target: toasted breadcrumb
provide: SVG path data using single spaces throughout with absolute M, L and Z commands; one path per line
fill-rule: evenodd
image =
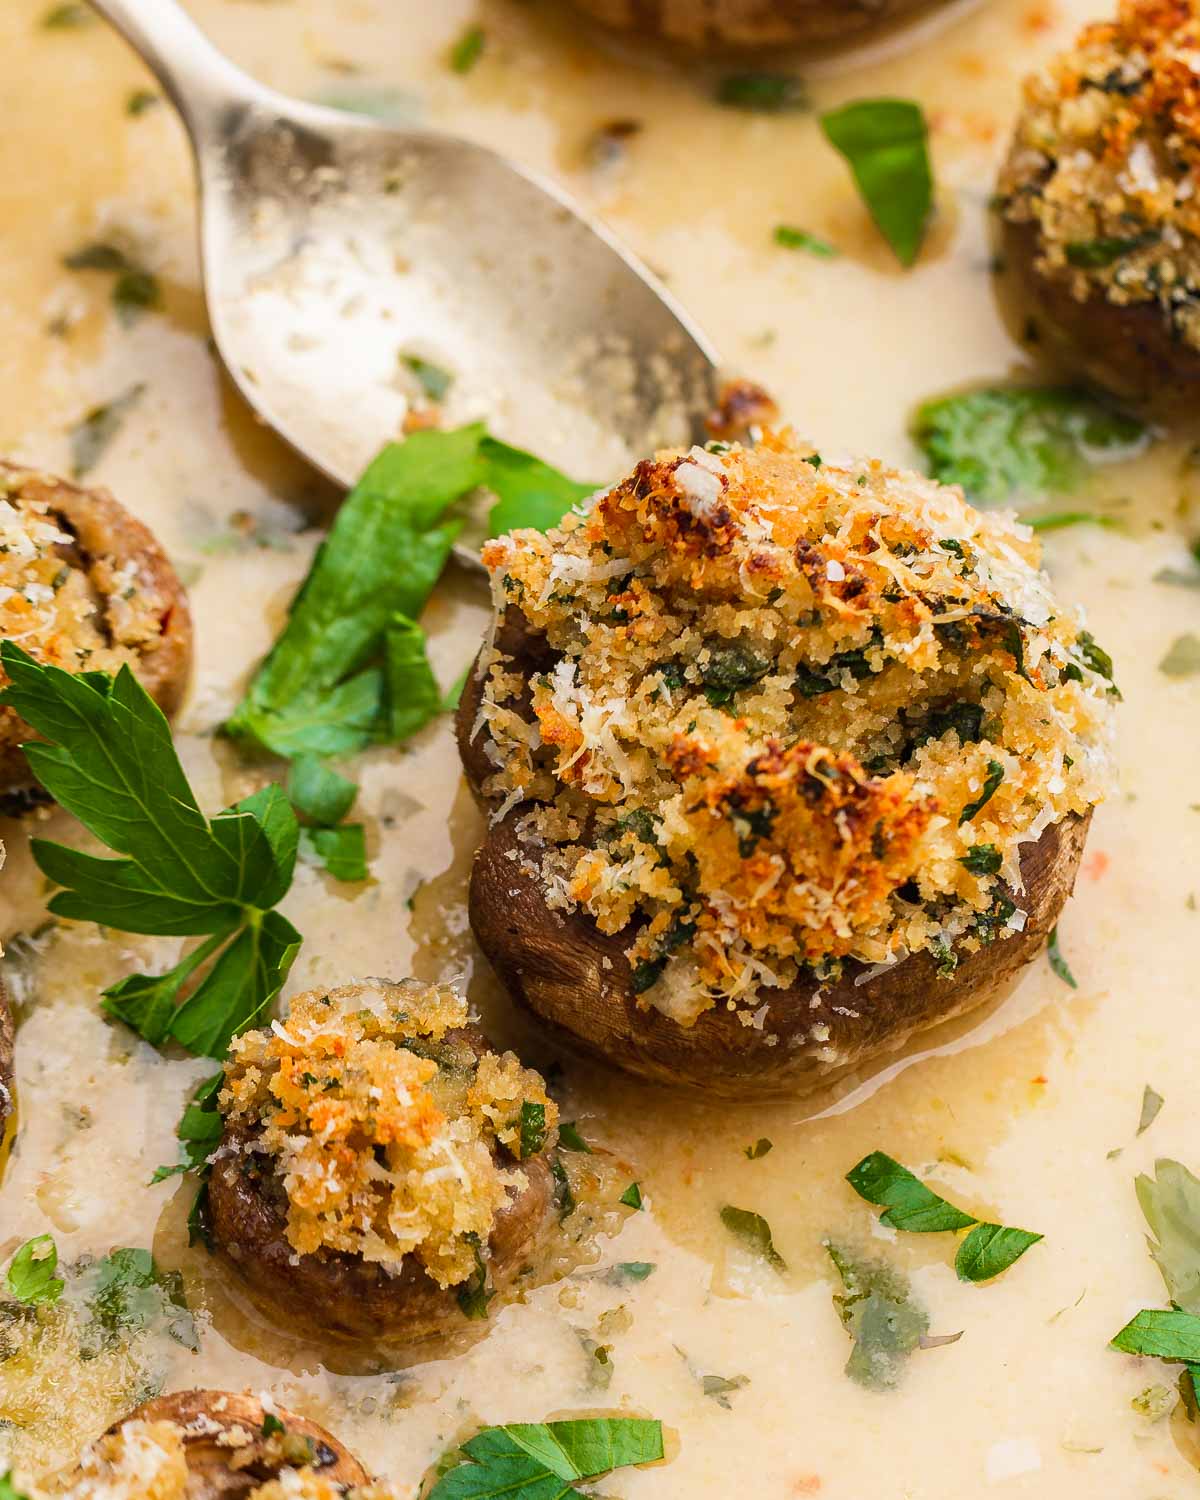
M 1065 283 L 1080 302 L 1098 293 L 1116 305 L 1157 302 L 1176 335 L 1193 348 L 1200 348 L 1200 209 L 1196 193 L 1200 151 L 1200 0 L 1122 0 L 1115 19 L 1086 26 L 1073 47 L 1028 81 L 1013 144 L 999 181 L 1003 214 L 1013 222 L 1037 224 L 1039 272 Z
M 285 1023 L 235 1038 L 219 1103 L 225 1122 L 245 1143 L 243 1149 L 271 1156 L 288 1200 L 287 1235 L 298 1254 L 329 1250 L 354 1253 L 395 1272 L 411 1253 L 441 1287 L 461 1284 L 476 1270 L 478 1245 L 485 1244 L 508 1191 L 523 1182 L 519 1161 L 539 1149 L 557 1127 L 557 1112 L 539 1075 L 523 1067 L 513 1054 L 479 1053 L 459 1030 L 467 1024 L 466 1002 L 450 987 L 371 981 L 297 996 Z M 523 1106 L 542 1111 L 538 1141 L 522 1130 Z
M 1107 659 L 1050 591 L 1035 537 L 1009 516 L 976 512 L 957 489 L 871 461 L 832 466 L 785 432 L 752 449 L 724 445 L 658 456 L 547 534 L 523 531 L 486 545 L 500 640 L 531 639 L 538 667 L 525 680 L 521 659 L 491 648 L 477 725 L 495 769 L 485 788 L 501 816 L 515 809 L 528 861 L 555 908 L 588 912 L 605 934 L 627 932 L 635 991 L 686 1025 L 717 1002 L 754 1008 L 807 967 L 821 975 L 846 958 L 879 964 L 931 947 L 949 958 L 1019 927 L 1020 848 L 1067 814 L 1085 812 L 1109 787 L 1112 686 L 1100 670 Z

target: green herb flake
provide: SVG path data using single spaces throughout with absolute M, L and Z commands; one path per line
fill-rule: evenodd
M 473 69 L 482 57 L 486 46 L 486 33 L 482 27 L 476 25 L 468 28 L 461 34 L 451 49 L 448 60 L 450 69 L 457 74 L 464 75 Z
M 274 1435 L 285 1435 L 287 1430 L 285 1424 L 273 1413 L 266 1411 L 260 1429 L 260 1433 L 263 1438 L 268 1438 Z
M 958 820 L 960 825 L 972 820 L 992 798 L 1004 778 L 1004 766 L 995 760 L 988 760 L 985 780 L 979 798 L 963 807 Z
M 875 223 L 904 267 L 913 265 L 923 241 L 932 207 L 933 182 L 928 149 L 928 129 L 920 104 L 899 98 L 855 101 L 820 117 L 820 124 L 828 140 L 847 160 L 861 195 Z
M 763 1137 L 744 1149 L 745 1156 L 750 1160 L 757 1160 L 767 1155 L 773 1148 L 773 1143 L 770 1139 Z
M 0 1500 L 30 1500 L 29 1496 L 23 1491 L 18 1489 L 13 1478 L 13 1471 L 7 1468 L 0 1472 Z
M 612 1285 L 621 1286 L 645 1281 L 656 1269 L 655 1263 L 639 1262 L 623 1262 L 615 1264 L 606 1274 L 603 1280 Z
M 368 880 L 370 873 L 366 853 L 365 830 L 362 824 L 343 824 L 330 828 L 302 828 L 299 833 L 298 851 L 301 856 L 325 869 L 331 877 L 343 883 L 361 883 Z
M 299 835 L 298 821 L 281 787 L 269 785 L 209 820 L 202 814 L 179 762 L 165 716 L 126 667 L 114 679 L 98 673 L 74 674 L 38 663 L 10 641 L 0 642 L 0 659 L 10 684 L 1 699 L 45 738 L 25 748 L 33 773 L 56 801 L 121 858 L 107 859 L 37 838 L 30 847 L 40 870 L 61 889 L 49 901 L 52 913 L 126 932 L 207 938 L 164 975 L 134 974 L 105 990 L 104 1007 L 156 1046 L 172 1038 L 194 1054 L 222 1057 L 232 1037 L 258 1019 L 276 997 L 302 939 L 275 907 L 291 885 Z M 210 966 L 182 1002 L 182 989 L 204 963 Z
M 70 431 L 70 447 L 72 459 L 72 477 L 78 479 L 92 470 L 117 436 L 127 418 L 141 399 L 146 388 L 144 383 L 135 383 L 109 402 L 91 408 Z
M 1174 678 L 1188 678 L 1200 672 L 1200 637 L 1189 632 L 1177 637 L 1159 663 L 1159 669 L 1164 675 Z
M 304 752 L 292 759 L 286 783 L 287 793 L 298 815 L 319 826 L 330 827 L 341 822 L 351 809 L 358 793 L 357 784 L 332 770 L 319 756 Z
M 1200 1365 L 1200 1317 L 1180 1310 L 1147 1309 L 1139 1312 L 1111 1341 L 1111 1347 L 1126 1353 Z
M 19 1302 L 30 1305 L 56 1302 L 64 1290 L 65 1282 L 56 1275 L 58 1260 L 57 1246 L 51 1234 L 43 1234 L 27 1240 L 15 1253 L 6 1272 L 5 1284 L 9 1293 Z
M 879 1222 L 897 1230 L 920 1233 L 953 1231 L 975 1225 L 975 1218 L 950 1204 L 926 1186 L 911 1172 L 885 1153 L 876 1151 L 864 1158 L 846 1175 L 846 1180 L 859 1196 L 871 1203 L 886 1209 Z
M 1144 1088 L 1140 1115 L 1136 1133 L 1139 1137 L 1154 1123 L 1163 1107 L 1165 1099 L 1147 1083 Z
M 999 850 L 993 843 L 975 844 L 959 861 L 969 872 L 979 877 L 992 876 L 999 873 L 1002 863 L 1002 857 Z
M 1079 988 L 1077 982 L 1061 950 L 1057 924 L 1050 932 L 1047 942 L 1047 957 L 1051 968 L 1057 977 L 1073 989 Z
M 1179 1394 L 1166 1385 L 1156 1384 L 1147 1388 L 1132 1398 L 1130 1404 L 1133 1410 L 1153 1424 L 1162 1420 L 1171 1415 L 1179 1403 Z
M 1102 237 L 1087 241 L 1069 241 L 1065 246 L 1065 256 L 1068 264 L 1077 269 L 1100 269 L 1108 267 L 1132 252 L 1158 242 L 1160 235 L 1158 231 L 1146 231 L 1136 235 L 1124 237 Z
M 139 117 L 162 102 L 159 95 L 151 90 L 142 88 L 131 91 L 126 99 L 125 110 L 127 115 L 134 118 Z
M 184 1294 L 182 1278 L 178 1271 L 163 1272 L 148 1249 L 119 1247 L 93 1265 L 88 1273 L 87 1301 L 93 1324 L 81 1351 L 84 1358 L 92 1358 L 130 1334 L 160 1328 L 171 1340 L 196 1353 L 199 1349 L 198 1333 Z
M 533 1101 L 522 1101 L 519 1118 L 520 1156 L 523 1160 L 538 1154 L 543 1148 L 546 1142 L 547 1134 L 545 1104 Z
M 426 396 L 430 401 L 439 402 L 445 397 L 453 382 L 453 375 L 442 367 L 422 357 L 410 354 L 402 355 L 402 362 L 416 378 Z
M 635 1181 L 629 1184 L 620 1197 L 618 1201 L 622 1204 L 636 1211 L 643 1209 L 643 1197 L 639 1183 Z
M 596 1417 L 535 1424 L 512 1424 L 484 1429 L 460 1447 L 457 1464 L 442 1471 L 426 1500 L 486 1500 L 490 1497 L 526 1497 L 530 1500 L 560 1500 L 573 1493 L 576 1482 L 597 1478 L 616 1469 L 658 1462 L 664 1457 L 662 1426 L 659 1421 L 633 1418 Z
M 42 28 L 52 30 L 81 28 L 94 23 L 95 14 L 80 0 L 64 0 L 64 3 L 54 5 L 42 15 L 40 23 Z
M 778 1272 L 783 1273 L 787 1268 L 786 1262 L 775 1248 L 770 1227 L 766 1219 L 757 1213 L 730 1205 L 725 1205 L 720 1210 L 720 1219 L 725 1228 L 748 1249 Z
M 749 1377 L 744 1375 L 725 1377 L 713 1374 L 705 1374 L 700 1377 L 700 1385 L 703 1394 L 715 1400 L 718 1405 L 727 1410 L 732 1409 L 732 1404 L 728 1398 L 731 1394 L 748 1386 L 750 1382 Z
M 1044 1238 L 1041 1234 L 991 1223 L 978 1223 L 960 1243 L 955 1259 L 955 1269 L 960 1281 L 978 1283 L 992 1279 L 1007 1269 L 1033 1245 Z
M 766 71 L 745 71 L 727 75 L 719 82 L 716 93 L 717 102 L 727 107 L 761 113 L 776 113 L 808 109 L 809 101 L 803 82 L 796 76 L 789 73 Z
M 900 1382 L 908 1357 L 919 1348 L 930 1327 L 928 1313 L 913 1294 L 906 1276 L 884 1262 L 859 1256 L 827 1240 L 823 1243 L 840 1277 L 843 1290 L 833 1296 L 834 1308 L 855 1343 L 844 1372 L 867 1389 L 880 1390 L 894 1389 Z
M 929 401 L 919 407 L 913 419 L 913 438 L 925 453 L 931 475 L 942 483 L 962 485 L 972 503 L 984 506 L 1006 505 L 1017 499 L 1029 501 L 1075 490 L 1095 464 L 1132 459 L 1147 445 L 1150 430 L 1143 424 L 1100 403 L 1094 396 L 1075 388 L 986 387 Z
M 818 258 L 830 259 L 839 257 L 841 253 L 837 247 L 818 236 L 806 230 L 786 224 L 778 224 L 773 231 L 773 240 L 777 245 L 790 250 L 801 250 Z
M 1156 1160 L 1154 1177 L 1139 1174 L 1135 1184 L 1138 1201 L 1151 1231 L 1150 1252 L 1162 1275 L 1171 1301 L 1179 1308 L 1200 1318 L 1200 1182 L 1182 1163 L 1166 1158 Z
M 580 1133 L 575 1122 L 560 1122 L 558 1129 L 558 1145 L 560 1149 L 587 1154 L 592 1154 L 592 1149 Z
M 488 1316 L 488 1306 L 495 1293 L 488 1276 L 488 1269 L 479 1235 L 472 1234 L 467 1236 L 472 1246 L 475 1262 L 475 1268 L 467 1279 L 457 1290 L 456 1297 L 460 1310 L 468 1320 L 477 1321 L 486 1320 Z

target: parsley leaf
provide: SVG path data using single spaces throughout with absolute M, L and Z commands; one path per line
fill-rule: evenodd
M 721 1222 L 732 1235 L 739 1240 L 751 1251 L 765 1260 L 772 1268 L 781 1273 L 787 1270 L 786 1262 L 775 1248 L 770 1227 L 766 1219 L 757 1213 L 726 1204 L 720 1211 Z
M 1007 504 L 1015 498 L 1036 499 L 1077 489 L 1093 464 L 1128 459 L 1144 448 L 1150 434 L 1143 424 L 1100 403 L 1094 396 L 1073 388 L 987 387 L 926 402 L 918 408 L 913 421 L 913 437 L 926 455 L 931 476 L 944 483 L 961 485 L 972 502 L 983 506 Z M 1042 520 L 1044 529 L 1053 523 L 1053 516 Z
M 1155 1176 L 1139 1175 L 1135 1184 L 1138 1201 L 1151 1231 L 1150 1251 L 1162 1275 L 1172 1302 L 1185 1311 L 1200 1317 L 1200 1181 L 1180 1162 L 1163 1158 L 1155 1161 Z
M 200 1347 L 197 1332 L 184 1295 L 182 1277 L 178 1271 L 163 1272 L 148 1249 L 119 1247 L 97 1262 L 91 1272 L 92 1284 L 88 1301 L 94 1324 L 94 1335 L 81 1352 L 84 1358 L 92 1358 L 127 1334 L 159 1326 L 176 1342 L 196 1353 Z
M 1015 1262 L 1031 1246 L 1044 1238 L 1041 1234 L 990 1223 L 978 1223 L 963 1240 L 958 1249 L 955 1260 L 955 1269 L 960 1280 L 976 1283 L 991 1279 L 1000 1274 Z
M 519 1114 L 520 1157 L 526 1159 L 537 1154 L 545 1144 L 547 1135 L 545 1106 L 541 1103 L 527 1100 L 522 1102 Z
M 576 1481 L 594 1478 L 620 1468 L 660 1461 L 664 1454 L 661 1422 L 653 1420 L 601 1417 L 536 1424 L 512 1424 L 484 1429 L 460 1447 L 464 1461 L 444 1472 L 432 1489 L 427 1500 L 489 1500 L 503 1496 L 518 1500 L 558 1500 L 574 1491 Z
M 998 874 L 1002 864 L 1002 857 L 996 845 L 989 843 L 981 843 L 973 846 L 959 861 L 970 873 L 980 877 Z
M 960 1280 L 975 1282 L 991 1279 L 1013 1264 L 1030 1246 L 1043 1238 L 1041 1234 L 982 1222 L 939 1196 L 893 1158 L 878 1150 L 864 1158 L 847 1175 L 846 1181 L 867 1201 L 887 1208 L 879 1221 L 897 1230 L 918 1233 L 955 1231 L 974 1225 L 959 1246 L 954 1264 Z
M 580 1133 L 575 1122 L 564 1122 L 559 1123 L 558 1132 L 558 1145 L 560 1149 L 588 1154 L 592 1154 L 592 1149 Z
M 847 1175 L 846 1180 L 860 1197 L 873 1204 L 886 1206 L 880 1222 L 898 1230 L 921 1233 L 951 1231 L 970 1226 L 977 1222 L 974 1217 L 954 1207 L 926 1186 L 911 1172 L 885 1153 L 876 1151 L 864 1158 Z
M 624 1262 L 615 1264 L 607 1273 L 604 1278 L 607 1283 L 619 1286 L 646 1280 L 656 1269 L 655 1263 L 637 1262 Z
M 91 408 L 70 431 L 70 445 L 72 460 L 72 477 L 79 480 L 95 466 L 116 437 L 128 416 L 141 399 L 146 389 L 145 384 L 139 382 L 130 386 L 123 392 L 109 401 Z
M 1144 1088 L 1141 1110 L 1136 1134 L 1140 1136 L 1154 1123 L 1165 1102 L 1163 1097 L 1147 1083 Z
M 1193 633 L 1189 632 L 1177 637 L 1159 663 L 1159 670 L 1168 677 L 1179 678 L 1191 677 L 1200 672 L 1200 637 Z
M 223 1130 L 223 1122 L 217 1106 L 217 1098 L 224 1081 L 224 1072 L 219 1072 L 201 1083 L 195 1091 L 176 1129 L 176 1135 L 182 1144 L 183 1154 L 182 1160 L 174 1166 L 159 1166 L 151 1179 L 151 1186 L 172 1176 L 192 1171 L 203 1172 L 206 1168 L 208 1158 L 216 1148 Z
M 1112 1348 L 1128 1353 L 1196 1364 L 1200 1364 L 1200 1316 L 1177 1310 L 1146 1309 L 1139 1312 L 1111 1341 Z
M 271 785 L 207 820 L 200 810 L 176 755 L 165 717 L 126 667 L 114 679 L 98 673 L 71 674 L 36 662 L 11 641 L 4 641 L 0 657 L 11 685 L 0 698 L 46 738 L 25 748 L 32 770 L 51 795 L 122 859 L 107 859 L 35 838 L 31 847 L 39 869 L 63 889 L 50 900 L 50 911 L 74 920 L 93 921 L 122 931 L 162 935 L 206 935 L 208 939 L 164 976 L 132 975 L 105 991 L 105 1007 L 157 1046 L 172 1037 L 197 1055 L 223 1056 L 231 1037 L 255 1020 L 276 997 L 302 939 L 274 908 L 291 884 L 299 833 L 296 818 L 281 788 Z M 180 1000 L 185 982 L 211 958 L 211 967 L 186 999 Z
M 557 525 L 570 508 L 593 493 L 596 485 L 575 481 L 530 454 L 491 437 L 483 437 L 480 450 L 485 472 L 481 482 L 498 497 L 489 514 L 488 525 L 489 535 L 499 535 L 515 529 L 532 528 L 543 531 Z
M 65 1282 L 57 1276 L 58 1254 L 54 1238 L 49 1234 L 44 1234 L 27 1240 L 13 1256 L 5 1276 L 5 1284 L 10 1294 L 18 1301 L 25 1304 L 52 1303 L 57 1301 L 64 1288 Z
M 928 129 L 920 104 L 899 98 L 855 101 L 820 117 L 821 126 L 828 140 L 846 159 L 871 216 L 904 267 L 913 265 L 923 241 L 932 206 L 933 181 L 928 150 Z
M 451 49 L 449 56 L 449 65 L 452 71 L 459 74 L 465 74 L 473 68 L 482 56 L 486 45 L 486 34 L 483 28 L 476 25 L 468 28 L 462 33 Z
M 13 1480 L 13 1471 L 7 1468 L 0 1472 L 0 1500 L 30 1500 L 25 1492 L 18 1489 Z
M 629 1184 L 618 1200 L 621 1204 L 629 1207 L 634 1210 L 641 1210 L 643 1206 L 643 1197 L 639 1183 L 635 1181 Z
M 290 766 L 286 787 L 289 799 L 298 814 L 316 825 L 330 827 L 341 822 L 349 812 L 357 796 L 358 789 L 355 783 L 332 770 L 317 756 L 306 752 L 295 757 Z
M 768 1138 L 763 1137 L 754 1142 L 751 1146 L 744 1148 L 744 1154 L 750 1160 L 758 1160 L 768 1154 L 773 1148 L 773 1142 Z
M 855 1344 L 844 1372 L 866 1388 L 878 1390 L 891 1389 L 899 1383 L 908 1356 L 916 1350 L 929 1329 L 929 1317 L 923 1306 L 913 1297 L 907 1278 L 884 1262 L 853 1256 L 849 1251 L 827 1240 L 823 1243 L 842 1281 L 843 1291 L 833 1297 L 834 1307 Z

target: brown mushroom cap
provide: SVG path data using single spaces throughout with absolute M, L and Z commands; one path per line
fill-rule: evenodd
M 280 1407 L 273 1414 L 284 1424 L 287 1436 L 310 1440 L 312 1459 L 279 1460 L 277 1442 L 269 1448 L 262 1431 L 267 1412 L 258 1400 L 248 1395 L 208 1390 L 191 1390 L 158 1397 L 143 1403 L 108 1430 L 113 1434 L 128 1421 L 170 1422 L 180 1426 L 189 1475 L 188 1500 L 236 1500 L 277 1476 L 283 1467 L 298 1467 L 307 1463 L 324 1478 L 343 1486 L 367 1484 L 369 1476 L 355 1458 L 324 1428 Z M 227 1435 L 237 1432 L 248 1440 L 231 1447 Z M 237 1452 L 240 1467 L 231 1468 L 230 1459 Z M 247 1445 L 253 1451 L 245 1463 Z
M 287 1238 L 287 1199 L 268 1156 L 242 1150 L 248 1137 L 228 1129 L 220 1144 L 234 1149 L 215 1160 L 209 1183 L 208 1209 L 213 1245 L 236 1272 L 254 1300 L 286 1329 L 308 1336 L 393 1344 L 416 1342 L 467 1328 L 470 1322 L 458 1304 L 458 1287 L 441 1288 L 413 1257 L 407 1257 L 397 1275 L 352 1253 L 328 1251 L 297 1255 Z M 554 1217 L 554 1184 L 547 1156 L 539 1155 L 519 1162 L 527 1184 L 497 1211 L 489 1241 L 488 1277 L 493 1289 L 502 1290 L 520 1274 Z M 441 1044 L 449 1048 L 466 1043 L 477 1057 L 492 1049 L 479 1028 L 465 1027 L 447 1032 Z
M 14 1082 L 15 1026 L 10 1001 L 4 984 L 0 980 L 0 1164 L 2 1164 L 8 1124 L 15 1107 Z
M 1040 950 L 1073 886 L 1091 818 L 1072 815 L 1047 829 L 1037 842 L 1021 846 L 1025 927 L 961 958 L 953 974 L 941 977 L 932 954 L 922 951 L 868 980 L 864 966 L 850 961 L 835 984 L 806 978 L 784 989 L 761 992 L 768 1007 L 761 1028 L 746 1025 L 735 1012 L 713 1007 L 685 1027 L 635 995 L 627 957 L 631 934 L 604 935 L 587 913 L 554 911 L 527 859 L 516 859 L 519 808 L 489 830 L 472 869 L 468 912 L 477 941 L 511 994 L 547 1025 L 561 1042 L 651 1081 L 720 1097 L 745 1098 L 808 1092 L 844 1072 L 900 1047 L 914 1034 L 985 1004 Z M 486 753 L 486 728 L 472 738 L 484 681 L 473 673 L 462 695 L 456 725 L 461 756 L 476 796 L 494 768 Z M 515 626 L 506 620 L 497 644 L 507 655 L 521 644 Z
M 607 28 L 651 41 L 698 51 L 747 50 L 807 45 L 823 46 L 857 41 L 884 25 L 930 7 L 939 0 L 573 0 L 577 8 Z
M 1193 412 L 1200 400 L 1200 351 L 1177 336 L 1157 302 L 1145 301 L 1120 304 L 1111 301 L 1100 287 L 1083 301 L 1074 296 L 1067 278 L 1045 273 L 1038 265 L 1042 245 L 1037 222 L 1004 220 L 1001 234 L 1002 258 L 1015 283 L 1025 307 L 1033 311 L 1039 332 L 1045 334 L 1064 365 L 1119 399 L 1166 417 Z
M 49 506 L 52 514 L 76 539 L 75 550 L 86 567 L 89 559 L 108 555 L 119 562 L 133 560 L 150 587 L 167 601 L 160 635 L 156 643 L 139 650 L 135 676 L 167 715 L 174 713 L 183 699 L 190 671 L 192 656 L 192 623 L 184 588 L 154 535 L 103 489 L 82 487 L 43 472 L 0 461 L 0 480 L 19 486 L 24 494 Z M 19 742 L 34 737 L 31 728 L 18 719 L 15 726 L 5 725 L 0 741 L 0 795 L 27 790 L 33 781 Z

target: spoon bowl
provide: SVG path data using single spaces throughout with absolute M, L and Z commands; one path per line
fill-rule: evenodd
M 425 398 L 420 375 L 446 387 L 438 403 L 443 424 L 483 418 L 496 435 L 584 477 L 605 478 L 659 446 L 704 441 L 703 418 L 713 403 L 716 357 L 704 338 L 640 263 L 553 185 L 478 144 L 431 132 L 401 129 L 276 94 L 240 71 L 212 46 L 173 0 L 91 0 L 150 64 L 183 117 L 195 153 L 201 198 L 201 245 L 207 310 L 217 348 L 246 401 L 303 457 L 336 483 L 348 488 L 384 442 L 400 437 Z

